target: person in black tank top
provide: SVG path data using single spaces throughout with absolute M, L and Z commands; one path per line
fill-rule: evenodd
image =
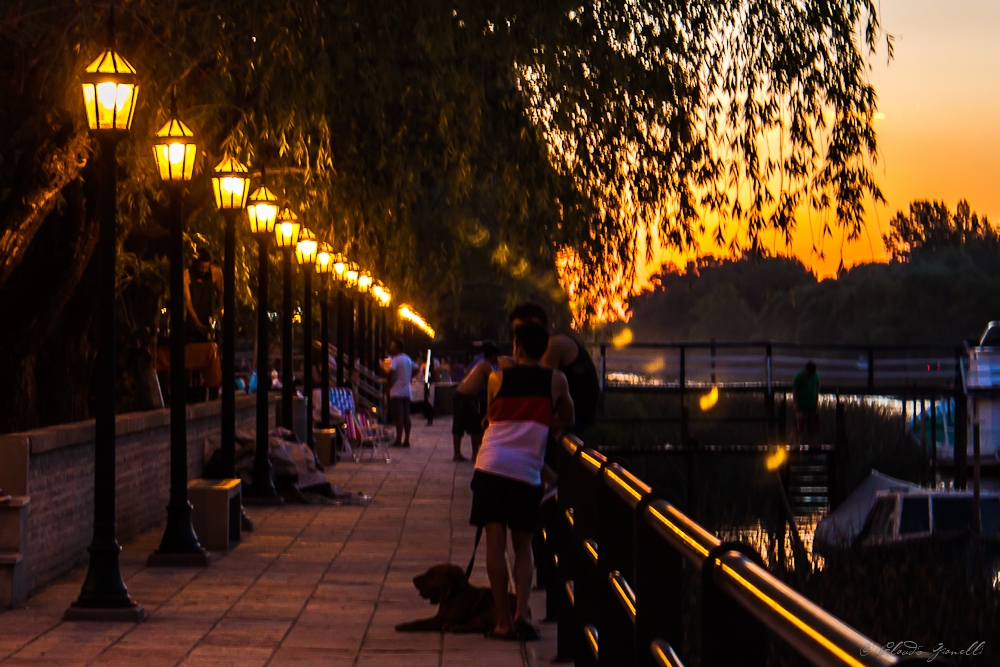
M 572 336 L 565 334 L 551 334 L 545 355 L 542 360 L 542 366 L 559 370 L 564 373 L 568 381 L 570 394 L 574 404 L 576 419 L 572 431 L 580 436 L 596 419 L 597 406 L 600 394 L 600 383 L 595 365 L 585 347 Z M 513 327 L 523 322 L 534 321 L 548 328 L 548 315 L 542 307 L 533 303 L 524 303 L 517 306 L 510 314 L 510 321 Z

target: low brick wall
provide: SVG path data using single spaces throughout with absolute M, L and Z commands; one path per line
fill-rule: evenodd
M 27 544 L 20 549 L 25 561 L 28 589 L 34 591 L 86 560 L 93 528 L 94 464 L 94 420 L 0 436 L 0 468 L 6 456 L 17 459 L 17 452 L 28 452 L 26 495 L 30 498 Z M 169 491 L 169 408 L 151 411 L 118 415 L 116 426 L 117 536 L 122 543 L 165 520 Z M 201 477 L 207 442 L 219 440 L 221 401 L 189 405 L 187 409 L 188 478 Z M 236 406 L 237 430 L 255 430 L 255 396 L 238 396 Z M 274 423 L 274 412 L 271 408 L 271 427 Z

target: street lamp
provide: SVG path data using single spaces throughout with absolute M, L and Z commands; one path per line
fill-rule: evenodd
M 354 291 L 358 284 L 360 268 L 355 262 L 345 261 L 344 282 L 350 300 L 348 318 L 348 360 L 346 376 L 347 382 L 350 383 L 350 375 L 354 370 L 356 362 L 356 347 L 355 349 L 357 326 L 357 300 Z
M 386 304 L 383 299 L 387 290 L 381 280 L 376 280 L 371 290 L 375 303 L 379 306 L 374 324 L 375 332 L 374 336 L 375 340 L 373 359 L 377 368 L 385 349 L 385 334 L 384 327 L 385 321 L 384 312 Z
M 297 216 L 287 203 L 279 211 L 274 230 L 277 247 L 282 250 L 283 270 L 282 352 L 282 426 L 293 431 L 292 407 L 293 399 L 293 376 L 292 307 L 292 258 L 301 227 Z
M 257 307 L 258 312 L 257 335 L 257 387 L 255 456 L 253 468 L 252 485 L 245 496 L 265 502 L 280 502 L 273 483 L 268 441 L 269 421 L 269 399 L 270 381 L 268 330 L 268 245 L 273 234 L 278 210 L 278 198 L 263 184 L 249 196 L 247 211 L 250 228 L 256 237 L 258 248 L 258 284 Z
M 227 156 L 215 167 L 212 182 L 217 208 L 223 212 L 225 218 L 224 294 L 222 356 L 223 383 L 222 390 L 221 453 L 222 477 L 228 479 L 236 478 L 235 463 L 235 271 L 236 220 L 246 205 L 250 182 L 248 168 L 237 160 Z
M 373 283 L 372 275 L 368 270 L 362 269 L 358 274 L 356 289 L 362 296 L 358 301 L 358 339 L 359 355 L 362 366 L 371 369 L 370 351 L 371 347 L 371 329 L 370 322 L 371 310 L 368 301 L 364 296 L 368 294 Z
M 139 622 L 144 618 L 144 610 L 129 595 L 121 575 L 119 560 L 120 547 L 116 537 L 115 403 L 116 237 L 117 144 L 130 130 L 139 88 L 135 69 L 115 49 L 113 9 L 109 21 L 108 48 L 87 67 L 81 78 L 83 99 L 90 132 L 99 142 L 99 230 L 94 260 L 97 270 L 97 304 L 98 340 L 94 384 L 97 396 L 95 411 L 94 494 L 93 540 L 89 548 L 90 558 L 87 575 L 78 598 L 65 612 L 66 620 L 111 620 Z
M 333 270 L 331 274 L 338 284 L 336 305 L 337 313 L 337 387 L 344 387 L 349 379 L 349 373 L 345 379 L 346 359 L 346 343 L 345 339 L 346 327 L 346 309 L 344 284 L 346 283 L 346 273 L 348 266 L 348 259 L 341 254 L 336 254 L 331 261 Z
M 299 234 L 299 239 L 295 249 L 296 260 L 303 267 L 304 289 L 303 314 L 302 320 L 303 330 L 303 356 L 304 360 L 303 383 L 303 391 L 306 403 L 306 444 L 314 450 L 312 410 L 312 275 L 315 269 L 318 247 L 315 235 L 304 227 Z
M 170 194 L 170 229 L 169 233 L 170 295 L 170 491 L 165 531 L 159 547 L 147 560 L 148 566 L 203 566 L 209 563 L 210 554 L 201 547 L 191 521 L 192 508 L 187 495 L 186 399 L 184 271 L 183 260 L 183 203 L 184 185 L 192 179 L 197 148 L 193 132 L 178 118 L 176 101 L 172 95 L 170 120 L 155 134 L 152 149 L 159 175 Z
M 330 383 L 329 350 L 329 284 L 330 276 L 334 274 L 334 266 L 336 258 L 330 245 L 326 243 L 319 243 L 315 265 L 315 272 L 321 276 L 321 355 L 321 425 L 323 429 L 329 429 L 330 421 Z M 330 464 L 335 465 L 337 456 L 332 455 Z

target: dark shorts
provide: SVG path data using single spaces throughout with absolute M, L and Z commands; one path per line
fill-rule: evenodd
M 482 436 L 485 430 L 482 421 L 482 417 L 479 410 L 479 403 L 475 398 L 456 391 L 454 395 L 452 435 L 461 436 L 467 433 L 474 437 Z
M 471 484 L 473 499 L 469 524 L 479 526 L 489 523 L 501 523 L 514 530 L 525 532 L 533 532 L 536 526 L 540 503 L 543 496 L 543 485 L 533 486 L 520 481 L 479 471 L 475 471 Z
M 410 413 L 410 398 L 394 397 L 390 397 L 390 402 L 389 406 L 390 410 L 390 415 L 393 421 L 400 420 L 404 420 Z
M 797 415 L 797 424 L 796 428 L 798 433 L 816 434 L 819 430 L 820 424 L 818 412 L 811 412 L 807 413 L 799 412 Z

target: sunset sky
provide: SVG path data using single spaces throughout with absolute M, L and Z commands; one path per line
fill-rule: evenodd
M 813 213 L 812 226 L 807 213 L 802 213 L 791 250 L 821 277 L 833 276 L 842 257 L 845 266 L 885 259 L 881 236 L 893 214 L 914 199 L 945 200 L 953 210 L 958 199 L 967 199 L 973 209 L 1000 223 L 1000 78 L 1000 0 L 880 0 L 883 29 L 895 37 L 895 58 L 887 64 L 884 43 L 871 61 L 870 78 L 879 96 L 877 128 L 880 153 L 875 174 L 889 205 L 869 208 L 867 230 L 859 241 L 843 244 L 838 230 L 832 238 L 820 239 L 820 222 Z M 727 254 L 706 239 L 702 245 L 702 253 Z M 788 250 L 780 242 L 775 249 L 783 253 Z

